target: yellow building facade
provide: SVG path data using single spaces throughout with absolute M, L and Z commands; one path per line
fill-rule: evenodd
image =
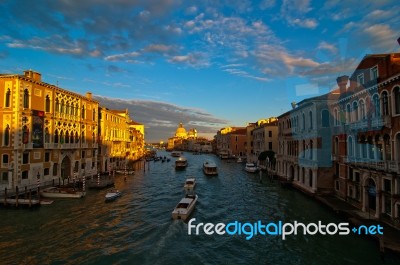
M 36 187 L 38 183 L 42 186 L 50 183 L 55 180 L 78 178 L 94 175 L 106 169 L 106 161 L 115 163 L 116 153 L 126 154 L 127 150 L 131 151 L 129 128 L 126 119 L 115 113 L 110 116 L 110 121 L 105 122 L 99 119 L 99 109 L 99 104 L 89 92 L 84 96 L 41 81 L 41 74 L 30 70 L 21 75 L 15 74 L 0 74 L 0 189 L 20 187 Z M 103 138 L 111 143 L 113 153 L 104 153 L 99 144 Z M 102 132 L 101 125 L 108 129 Z

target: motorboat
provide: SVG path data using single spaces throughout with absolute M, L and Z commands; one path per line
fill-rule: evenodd
M 180 156 L 175 162 L 175 168 L 178 169 L 182 169 L 186 168 L 186 167 L 188 164 L 187 160 L 184 156 Z
M 218 175 L 217 168 L 216 164 L 213 162 L 209 161 L 205 161 L 203 164 L 203 170 L 204 174 L 209 175 Z
M 116 170 L 116 173 L 122 175 L 126 175 L 124 174 L 128 175 L 132 175 L 136 172 L 133 170 L 126 170 L 122 169 L 120 170 Z
M 115 189 L 110 189 L 112 190 L 109 190 L 105 196 L 105 200 L 106 202 L 113 201 L 119 197 L 121 196 L 121 192 L 120 191 Z
M 183 154 L 179 151 L 172 151 L 171 154 L 172 157 L 179 157 Z
M 220 158 L 223 159 L 228 159 L 229 157 L 229 153 L 225 151 L 221 151 L 219 154 Z
M 242 163 L 243 161 L 244 160 L 240 157 L 239 156 L 236 162 L 238 163 Z
M 81 198 L 85 196 L 86 192 L 81 190 L 73 189 L 75 188 L 63 187 L 49 187 L 40 191 L 40 195 L 43 197 L 50 198 Z
M 184 185 L 184 189 L 187 191 L 193 191 L 194 188 L 196 184 L 196 181 L 194 177 L 189 177 L 191 178 L 187 178 Z
M 182 198 L 172 212 L 172 218 L 175 219 L 181 219 L 185 221 L 190 215 L 193 211 L 198 198 L 198 195 L 188 194 L 183 198 Z
M 246 163 L 245 167 L 245 171 L 252 173 L 254 173 L 258 171 L 259 170 L 257 166 L 253 163 Z

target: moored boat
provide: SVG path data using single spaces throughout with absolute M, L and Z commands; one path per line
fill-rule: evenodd
M 44 189 L 40 191 L 40 195 L 47 198 L 80 198 L 85 197 L 86 193 L 85 191 L 77 190 L 73 188 L 65 187 L 50 187 Z
M 172 212 L 172 218 L 175 219 L 181 219 L 185 221 L 190 215 L 193 211 L 198 198 L 198 195 L 187 194 L 184 198 L 182 198 Z
M 116 170 L 116 173 L 122 175 L 126 174 L 128 175 L 132 175 L 136 172 L 133 170 L 125 170 L 121 169 L 123 170 Z
M 186 167 L 188 164 L 187 159 L 185 157 L 181 156 L 175 161 L 175 168 L 178 169 L 182 169 L 186 168 Z
M 254 173 L 258 171 L 259 170 L 257 166 L 253 163 L 246 163 L 245 167 L 245 171 L 252 173 Z
M 172 151 L 171 154 L 172 157 L 179 157 L 183 154 L 179 151 Z
M 203 170 L 204 174 L 209 175 L 218 175 L 217 168 L 216 164 L 213 162 L 209 161 L 205 161 L 203 164 Z

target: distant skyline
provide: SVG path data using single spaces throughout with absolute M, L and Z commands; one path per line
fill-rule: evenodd
M 211 138 L 221 128 L 228 126 L 244 126 L 249 122 L 282 114 L 291 108 L 291 102 L 325 93 L 336 87 L 336 77 L 345 74 L 350 75 L 365 54 L 399 52 L 400 7 L 396 1 L 388 0 L 372 1 L 338 0 L 318 1 L 302 0 L 296 1 L 282 0 L 239 1 L 125 0 L 87 0 L 75 1 L 39 0 L 32 3 L 19 0 L 5 0 L 0 7 L 0 21 L 3 26 L 0 30 L 0 73 L 22 74 L 23 70 L 31 69 L 41 73 L 43 81 L 83 95 L 88 91 L 92 92 L 95 98 L 111 109 L 128 109 L 133 119 L 145 125 L 147 142 L 165 141 L 174 134 L 178 125 L 181 121 L 186 129 L 196 128 L 200 136 Z

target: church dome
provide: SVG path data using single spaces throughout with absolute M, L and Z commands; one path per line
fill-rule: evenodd
M 184 128 L 182 123 L 180 123 L 176 131 L 175 136 L 178 137 L 187 137 L 187 133 L 185 128 Z

